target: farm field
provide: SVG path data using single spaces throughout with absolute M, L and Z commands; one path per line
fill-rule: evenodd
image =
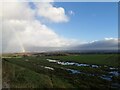
M 16 55 L 18 56 L 10 55 L 7 57 L 8 56 L 3 56 L 3 65 L 2 63 L 3 69 L 3 87 L 6 88 L 44 88 L 42 89 L 49 88 L 68 88 L 89 89 L 94 88 L 99 89 L 104 87 L 106 90 L 111 88 L 115 89 L 119 89 L 120 88 L 120 84 L 118 81 L 120 80 L 119 69 L 119 65 L 120 61 L 118 59 L 119 55 L 117 54 L 72 54 L 70 55 L 62 55 L 64 56 L 56 55 L 45 56 L 43 55 L 36 55 L 38 56 L 31 55 L 27 56 L 23 55 Z
M 72 90 L 120 90 L 120 50 L 119 46 L 120 44 L 120 40 L 118 26 L 118 12 L 119 4 L 118 0 L 109 1 L 107 0 L 104 2 L 100 0 L 88 0 L 84 1 L 80 0 L 72 1 L 67 0 L 63 1 L 59 0 L 13 0 L 2 0 L 0 3 L 1 11 L 0 9 L 1 25 L 1 35 L 0 42 L 1 40 L 0 55 L 1 60 L 0 71 L 1 69 L 0 75 L 1 79 L 0 80 L 1 83 L 0 86 L 2 90 L 27 89 L 49 90 L 53 89 L 58 90 L 63 90 L 65 89 Z

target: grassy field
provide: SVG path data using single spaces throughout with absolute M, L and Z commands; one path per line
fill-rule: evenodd
M 3 75 L 4 73 L 3 78 L 3 84 L 6 80 L 9 83 L 8 88 L 10 87 L 11 88 L 46 88 L 59 87 L 64 88 L 62 87 L 66 88 L 64 87 L 68 88 L 73 87 L 72 85 L 68 83 L 63 80 L 60 79 L 53 75 L 54 76 L 50 76 L 46 74 L 38 73 L 29 69 L 18 66 L 19 65 L 12 64 L 8 62 L 3 62 L 3 72 L 4 70 Z
M 37 56 L 13 57 L 9 56 L 9 58 L 7 58 L 7 56 L 3 58 L 3 83 L 4 87 L 17 88 L 60 88 L 74 88 L 83 89 L 88 88 L 86 89 L 94 88 L 101 89 L 99 88 L 104 88 L 109 90 L 109 88 L 116 88 L 116 89 L 120 86 L 113 85 L 117 83 L 118 85 L 118 80 L 120 80 L 120 76 L 113 76 L 111 81 L 105 80 L 99 77 L 101 75 L 109 75 L 108 71 L 109 72 L 113 70 L 110 70 L 110 67 L 114 68 L 118 68 L 119 66 L 118 54 L 90 54 L 88 55 L 86 54 L 82 55 L 78 55 L 60 56 Z M 63 62 L 69 61 L 70 62 L 83 63 L 91 65 L 93 64 L 101 66 L 99 68 L 83 67 L 82 66 L 80 67 L 72 65 L 60 65 L 56 63 L 52 63 L 46 60 L 49 59 L 54 59 Z M 71 74 L 70 71 L 65 70 L 67 69 L 72 69 L 80 71 L 85 73 L 77 74 L 79 73 L 73 74 Z M 55 70 L 51 70 L 47 68 L 50 67 L 54 69 Z M 90 74 L 94 74 L 94 76 L 88 75 Z
M 117 68 L 119 64 L 118 64 L 120 61 L 118 59 L 118 55 L 116 54 L 91 54 L 85 55 L 87 54 L 81 54 L 83 55 L 78 55 L 64 56 L 59 56 L 47 57 L 45 58 L 59 59 L 62 61 L 72 61 L 82 63 L 95 64 L 102 65 L 117 66 Z

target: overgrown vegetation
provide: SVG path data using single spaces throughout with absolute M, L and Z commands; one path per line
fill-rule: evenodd
M 109 72 L 110 71 L 109 67 L 116 68 L 120 67 L 119 66 L 118 56 L 117 54 L 92 54 L 90 55 L 78 55 L 60 56 L 25 56 L 21 57 L 17 56 L 20 58 L 15 57 L 7 58 L 8 57 L 3 58 L 3 86 L 9 88 L 44 88 L 42 89 L 49 88 L 67 88 L 90 89 L 94 88 L 99 89 L 104 88 L 109 90 L 110 88 L 117 89 L 118 89 L 120 84 L 119 84 L 118 80 L 120 80 L 120 76 L 113 76 L 111 81 L 103 79 L 98 76 L 103 75 L 109 75 L 108 71 Z M 66 61 L 73 62 L 90 64 L 90 65 L 94 64 L 99 65 L 101 66 L 99 68 L 83 67 L 82 66 L 80 67 L 72 65 L 60 65 L 56 63 L 52 63 L 46 60 L 47 58 L 52 59 L 53 59 L 65 62 Z M 85 73 L 78 73 L 74 74 L 69 71 L 65 70 L 67 69 L 72 69 L 80 71 Z M 49 69 L 48 67 L 50 67 L 54 69 L 54 70 Z M 94 74 L 93 76 L 88 74 Z

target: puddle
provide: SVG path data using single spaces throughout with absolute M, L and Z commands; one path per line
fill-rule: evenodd
M 114 76 L 119 76 L 119 72 L 117 71 L 112 71 L 108 73 L 111 74 Z
M 98 68 L 102 66 L 93 64 L 92 65 L 90 64 L 79 63 L 73 62 L 63 62 L 59 60 L 47 59 L 45 60 L 48 60 L 50 62 L 59 64 L 60 65 L 72 65 L 80 67 L 80 66 L 85 67 Z M 111 75 L 101 75 L 103 76 L 97 75 L 97 76 L 103 79 L 108 81 L 112 81 L 112 77 L 115 76 L 119 76 L 119 72 L 117 70 L 119 69 L 112 67 L 111 67 L 104 65 L 104 67 L 109 68 L 110 72 L 106 71 L 107 72 Z M 68 71 L 70 71 L 70 73 L 75 74 L 85 74 L 89 76 L 96 76 L 96 74 L 87 73 L 79 71 L 79 70 L 70 69 L 62 68 Z M 54 70 L 54 68 L 48 67 L 43 67 L 47 69 Z
M 54 68 L 48 67 L 46 66 L 43 68 L 47 69 L 54 70 Z
M 58 60 L 57 64 L 64 65 L 75 65 L 75 63 L 71 62 L 59 62 Z
M 50 62 L 59 62 L 57 60 L 47 59 L 45 60 L 48 60 Z
M 117 68 L 110 67 L 109 69 L 111 70 L 115 70 Z
M 90 65 L 88 64 L 80 64 L 82 63 L 78 64 L 80 63 L 70 62 L 62 62 L 58 60 L 48 59 L 46 59 L 47 61 L 56 63 L 60 65 L 70 65 L 81 66 L 85 66 L 83 67 L 89 66 L 90 68 Z M 96 65 L 92 65 L 91 67 L 95 67 L 98 68 L 100 66 Z
M 46 66 L 40 66 L 40 67 L 51 70 L 54 70 L 54 68 Z
M 118 76 L 118 73 L 117 72 L 109 72 L 113 74 L 114 73 L 114 75 L 106 75 L 98 76 L 101 78 L 108 81 L 112 81 L 112 77 L 114 76 Z M 70 69 L 66 69 L 66 70 L 71 72 L 73 74 L 85 74 L 89 76 L 95 76 L 95 74 L 92 74 L 81 72 L 77 70 Z
M 93 65 L 90 67 L 94 68 L 98 68 L 100 66 L 96 65 Z
M 119 72 L 117 71 L 112 71 L 108 73 L 112 75 L 103 75 L 99 77 L 108 81 L 112 81 L 112 77 L 115 76 L 119 76 Z
M 109 76 L 103 75 L 99 77 L 101 78 L 108 81 L 112 81 L 112 76 Z
M 81 66 L 85 67 L 98 68 L 102 66 L 98 65 L 92 64 L 93 65 L 81 63 L 71 62 L 64 62 L 57 60 L 50 59 L 46 59 L 47 61 L 59 64 L 60 65 L 68 65 Z M 104 67 L 106 67 L 107 69 L 107 67 L 111 70 L 117 70 L 118 68 L 111 67 L 104 65 Z
M 84 67 L 89 66 L 91 65 L 87 64 L 81 64 L 73 62 L 59 62 L 58 60 L 57 64 L 64 65 L 69 65 L 82 66 L 86 66 Z
M 87 66 L 91 66 L 87 64 L 83 64 L 75 63 L 76 66 L 85 66 L 86 67 Z
M 70 69 L 66 69 L 66 70 L 71 72 L 73 74 L 80 74 L 81 72 L 77 70 Z

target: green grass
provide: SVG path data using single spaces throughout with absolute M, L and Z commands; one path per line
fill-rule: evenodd
M 105 68 L 104 65 L 115 67 L 118 67 L 119 60 L 118 59 L 118 55 L 116 54 L 92 54 L 88 55 L 86 54 L 84 55 L 79 55 L 61 56 L 46 56 L 32 57 L 32 56 L 17 58 L 3 58 L 3 82 L 8 82 L 11 88 L 100 88 L 104 87 L 107 88 L 111 86 L 109 86 L 112 82 L 107 81 L 99 78 L 100 77 L 94 76 L 90 76 L 83 74 L 69 74 L 69 72 L 65 70 L 62 70 L 61 67 L 64 68 L 69 68 L 82 71 L 86 73 L 90 73 L 102 75 L 103 74 L 107 74 L 106 70 L 109 68 Z M 82 63 L 93 64 L 102 65 L 102 67 L 100 68 L 80 67 L 74 66 L 67 66 L 59 65 L 55 63 L 51 63 L 45 59 L 48 59 L 46 58 L 57 59 L 55 60 L 66 61 Z M 55 69 L 54 71 L 39 67 L 42 66 L 47 66 L 52 67 Z M 115 77 L 113 78 L 114 82 L 117 82 L 118 79 L 120 79 L 119 77 Z
M 88 55 L 84 54 L 86 55 L 82 54 L 84 55 L 80 55 L 74 56 L 76 55 L 64 56 L 57 56 L 47 57 L 45 58 L 58 59 L 62 61 L 69 61 L 81 63 L 93 64 L 102 65 L 114 66 L 118 67 L 119 63 L 118 65 L 119 60 L 118 59 L 118 55 L 116 54 L 92 54 Z
M 71 84 L 64 80 L 59 78 L 58 77 L 53 75 L 54 76 L 50 76 L 46 74 L 37 73 L 28 69 L 21 67 L 17 65 L 13 64 L 10 63 L 5 61 L 3 64 L 4 66 L 3 65 L 3 70 L 5 74 L 4 76 L 3 74 L 3 82 L 8 82 L 9 80 L 10 86 L 9 84 L 10 88 L 61 88 L 59 87 L 63 88 L 65 88 L 74 87 Z
M 29 56 L 31 57 L 16 58 L 9 58 L 6 60 L 10 60 L 8 61 L 16 63 L 21 64 L 23 65 L 24 63 L 25 65 L 27 64 L 31 64 L 35 63 L 36 65 L 36 63 L 41 65 L 42 63 L 42 65 L 55 66 L 55 64 L 50 63 L 45 59 L 49 58 L 58 60 L 63 61 L 68 61 L 82 63 L 90 64 L 105 65 L 111 66 L 118 67 L 120 62 L 118 59 L 118 56 L 120 55 L 114 54 L 93 54 L 87 55 L 88 54 L 84 55 L 80 55 L 74 56 L 76 55 L 64 56 L 47 56 L 33 57 Z M 29 60 L 29 62 L 24 61 L 26 60 Z

